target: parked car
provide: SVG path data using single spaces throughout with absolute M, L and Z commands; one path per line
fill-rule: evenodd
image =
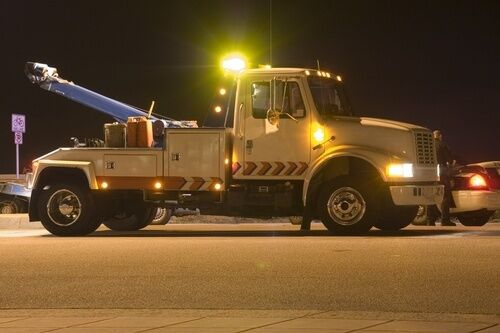
M 451 216 L 457 218 L 460 223 L 466 226 L 481 226 L 487 223 L 490 217 L 494 214 L 496 210 L 500 210 L 500 161 L 485 162 L 470 164 L 456 168 L 451 181 L 453 201 L 450 211 Z M 425 224 L 429 217 L 428 211 L 436 208 L 430 207 L 420 207 L 414 224 Z

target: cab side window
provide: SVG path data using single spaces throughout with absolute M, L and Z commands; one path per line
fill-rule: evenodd
M 251 87 L 252 101 L 252 114 L 255 119 L 264 119 L 267 115 L 267 111 L 271 109 L 273 101 L 271 97 L 274 90 L 274 108 L 278 111 L 289 114 L 296 118 L 301 118 L 305 116 L 305 108 L 300 89 L 297 82 L 290 82 L 277 80 L 272 82 L 254 82 Z M 282 114 L 282 118 L 288 118 L 288 117 Z
M 252 114 L 254 118 L 261 119 L 265 119 L 267 115 L 267 112 L 270 108 L 270 100 L 271 82 L 267 81 L 268 82 L 256 82 L 252 83 L 251 87 L 252 105 Z

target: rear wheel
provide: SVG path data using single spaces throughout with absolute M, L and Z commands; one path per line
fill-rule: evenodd
M 93 199 L 89 190 L 72 184 L 49 185 L 41 192 L 37 207 L 40 219 L 43 226 L 50 232 L 55 235 L 62 236 L 70 236 L 85 235 L 93 232 L 99 227 L 100 222 L 97 217 Z
M 153 220 L 156 214 L 156 209 L 144 203 L 135 203 L 137 204 L 132 204 L 125 210 L 119 212 L 109 219 L 104 221 L 103 224 L 110 229 L 116 231 L 135 231 L 144 228 L 150 224 Z
M 461 215 L 456 216 L 462 225 L 467 226 L 482 226 L 486 224 L 489 220 L 489 219 L 493 214 L 495 212 L 488 212 L 480 214 L 473 216 L 459 216 Z
M 378 212 L 376 194 L 369 191 L 369 181 L 359 180 L 353 177 L 345 176 L 334 180 L 324 185 L 320 192 L 318 200 L 317 210 L 322 222 L 330 232 L 340 234 L 358 234 L 367 232 L 373 226 Z
M 171 208 L 160 207 L 156 207 L 152 209 L 156 210 L 155 211 L 155 215 L 151 223 L 153 225 L 163 225 L 167 224 L 170 220 L 173 214 L 173 209 Z

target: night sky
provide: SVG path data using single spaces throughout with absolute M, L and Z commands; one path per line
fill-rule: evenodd
M 103 124 L 113 119 L 32 85 L 24 76 L 23 69 L 25 61 L 43 62 L 58 69 L 61 77 L 120 101 L 147 109 L 152 100 L 156 100 L 156 111 L 174 118 L 203 121 L 208 111 L 221 73 L 218 66 L 222 54 L 235 50 L 246 53 L 254 65 L 270 63 L 270 0 L 240 1 L 15 1 L 0 2 L 0 56 L 2 68 L 0 94 L 0 173 L 15 173 L 15 147 L 10 122 L 11 112 L 27 115 L 27 130 L 21 150 L 21 170 L 33 159 L 58 147 L 70 145 L 69 137 L 103 137 Z M 272 63 L 275 67 L 286 66 L 315 68 L 318 59 L 323 69 L 342 75 L 354 110 L 359 115 L 400 120 L 442 130 L 445 139 L 457 155 L 468 162 L 500 159 L 500 1 L 314 1 L 272 0 Z

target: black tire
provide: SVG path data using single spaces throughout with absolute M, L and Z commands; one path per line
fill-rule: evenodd
M 91 233 L 99 227 L 100 222 L 97 216 L 95 207 L 92 195 L 88 189 L 83 189 L 77 185 L 67 184 L 58 184 L 56 185 L 51 185 L 41 192 L 37 205 L 38 212 L 42 225 L 51 233 L 58 236 L 79 236 Z
M 173 214 L 173 208 L 156 207 L 152 209 L 156 210 L 155 211 L 155 217 L 154 215 L 152 222 L 149 224 L 154 225 L 166 225 L 170 220 Z
M 5 196 L 1 196 L 3 197 L 0 197 L 0 214 L 16 214 L 21 212 L 21 208 L 18 202 L 14 199 Z
M 485 225 L 493 214 L 495 212 L 488 212 L 484 213 L 472 216 L 463 216 L 458 215 L 456 216 L 460 223 L 465 226 L 481 226 Z
M 377 188 L 376 186 L 370 187 L 372 182 L 360 180 L 349 176 L 345 176 L 336 179 L 323 185 L 320 191 L 318 199 L 317 210 L 319 216 L 322 222 L 329 231 L 336 234 L 360 234 L 365 233 L 370 230 L 376 220 L 378 212 L 377 196 L 375 192 L 370 192 L 369 188 Z
M 133 205 L 133 208 L 128 211 L 124 211 L 107 220 L 103 221 L 103 224 L 110 229 L 116 231 L 135 231 L 144 228 L 150 224 L 153 220 L 156 214 L 156 209 L 148 205 L 142 203 Z
M 377 228 L 384 231 L 397 231 L 406 227 L 411 224 L 417 214 L 419 207 L 417 206 L 396 206 L 391 203 L 384 210 L 378 220 L 374 225 Z

